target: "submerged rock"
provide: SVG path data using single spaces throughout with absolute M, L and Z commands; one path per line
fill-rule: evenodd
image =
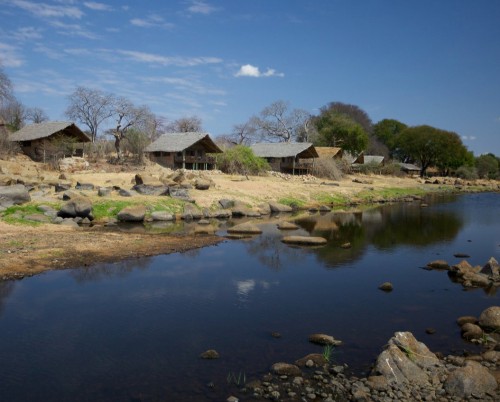
M 328 242 L 327 241 L 326 239 L 321 237 L 299 236 L 287 236 L 282 239 L 282 243 L 297 245 L 310 245 L 314 246 L 319 245 L 324 245 Z
M 217 359 L 221 356 L 219 354 L 216 350 L 212 349 L 210 349 L 200 354 L 200 358 L 205 359 L 209 359 L 209 360 L 213 359 Z
M 379 289 L 385 291 L 385 292 L 389 292 L 393 290 L 393 286 L 391 282 L 383 282 L 379 287 Z
M 299 226 L 291 222 L 286 221 L 282 221 L 277 224 L 277 228 L 280 230 L 295 230 L 299 228 Z
M 319 344 L 320 345 L 330 345 L 337 346 L 343 343 L 342 342 L 342 341 L 335 339 L 333 336 L 325 334 L 317 333 L 309 336 L 308 339 L 311 343 Z

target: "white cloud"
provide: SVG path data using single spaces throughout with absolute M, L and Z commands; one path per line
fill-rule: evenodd
M 165 66 L 169 65 L 173 65 L 183 67 L 188 67 L 200 65 L 221 63 L 223 61 L 221 59 L 213 57 L 183 57 L 175 56 L 171 57 L 135 51 L 118 50 L 118 53 L 128 57 L 136 61 L 141 62 L 164 65 Z
M 461 136 L 462 140 L 466 141 L 469 140 L 467 141 L 472 141 L 476 140 L 477 137 L 475 136 L 462 136 L 462 138 Z
M 49 22 L 53 26 L 62 29 L 59 33 L 63 35 L 72 36 L 76 36 L 83 37 L 89 39 L 98 39 L 98 36 L 91 32 L 84 29 L 78 24 L 68 24 L 58 21 L 53 21 Z
M 202 1 L 192 1 L 192 4 L 188 7 L 188 11 L 192 13 L 203 14 L 207 15 L 210 14 L 216 10 L 215 7 L 212 6 Z
M 112 7 L 106 4 L 102 3 L 95 2 L 89 1 L 90 2 L 86 2 L 82 3 L 88 8 L 97 11 L 112 11 Z
M 241 66 L 239 70 L 235 75 L 237 77 L 257 77 L 255 78 L 264 77 L 284 77 L 284 73 L 279 73 L 274 69 L 268 68 L 265 72 L 261 72 L 259 68 L 250 64 L 246 64 Z
M 17 53 L 17 49 L 10 45 L 0 42 L 0 65 L 7 67 L 18 67 L 24 64 L 24 60 Z
M 151 28 L 155 27 L 169 29 L 173 28 L 174 24 L 166 22 L 161 16 L 153 14 L 145 18 L 134 18 L 130 20 L 130 23 L 135 26 L 146 28 Z
M 11 4 L 31 13 L 38 17 L 58 18 L 63 17 L 67 17 L 71 18 L 80 19 L 84 14 L 78 7 L 61 5 L 59 6 L 46 4 L 46 3 L 33 2 L 25 0 L 13 0 Z
M 25 28 L 20 28 L 13 34 L 16 39 L 24 41 L 32 40 L 41 39 L 42 37 L 40 30 L 34 27 L 23 27 Z

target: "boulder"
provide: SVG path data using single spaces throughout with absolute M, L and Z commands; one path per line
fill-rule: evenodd
M 158 179 L 153 176 L 145 174 L 136 174 L 134 178 L 135 185 L 144 185 L 156 187 L 163 186 L 163 183 Z
M 189 194 L 189 190 L 185 188 L 175 187 L 169 187 L 169 193 L 171 197 L 177 199 L 188 202 L 193 202 L 193 200 L 190 196 Z
M 462 326 L 467 323 L 472 323 L 474 324 L 478 322 L 478 319 L 474 316 L 462 316 L 457 319 L 457 324 L 460 326 Z
M 429 262 L 427 265 L 428 268 L 436 269 L 440 269 L 449 270 L 450 268 L 449 264 L 444 260 L 434 260 L 436 261 Z
M 65 191 L 62 196 L 62 199 L 66 201 L 76 198 L 81 197 L 81 194 L 79 194 L 73 191 L 69 190 L 67 191 Z
M 285 236 L 282 240 L 283 243 L 287 244 L 307 246 L 315 246 L 324 245 L 328 242 L 327 241 L 326 239 L 321 237 L 303 236 Z
M 169 187 L 164 185 L 160 185 L 140 184 L 135 184 L 132 189 L 138 193 L 144 195 L 154 195 L 152 196 L 168 195 L 169 193 Z
M 384 291 L 389 292 L 393 290 L 393 286 L 391 282 L 383 282 L 379 287 L 379 289 Z
M 123 189 L 119 189 L 118 192 L 119 195 L 123 197 L 132 197 L 133 193 L 130 191 Z
M 60 221 L 60 225 L 67 226 L 75 228 L 80 228 L 77 222 L 72 219 L 68 218 L 64 219 L 63 219 L 61 223 Z
M 480 339 L 483 335 L 483 330 L 478 325 L 471 323 L 465 323 L 465 324 L 461 326 L 462 336 L 465 339 L 469 340 L 476 339 Z
M 491 306 L 482 312 L 479 318 L 479 324 L 482 328 L 493 331 L 500 330 L 500 306 Z
M 184 206 L 184 210 L 181 215 L 181 219 L 189 220 L 192 219 L 199 219 L 203 218 L 203 213 L 197 208 L 193 205 L 191 204 L 187 204 Z
M 71 184 L 69 183 L 56 183 L 55 186 L 55 191 L 56 193 L 61 192 L 67 191 L 71 188 Z
M 321 345 L 330 345 L 337 346 L 339 345 L 343 342 L 339 340 L 336 340 L 333 336 L 319 333 L 315 333 L 317 334 L 313 334 L 308 337 L 309 342 Z
M 480 273 L 486 275 L 496 281 L 500 280 L 500 266 L 496 259 L 492 257 L 490 259 L 481 270 Z
M 223 209 L 229 209 L 235 206 L 235 202 L 232 200 L 226 199 L 222 199 L 218 201 L 220 202 L 219 203 Z
M 459 398 L 468 398 L 474 395 L 475 398 L 481 398 L 487 393 L 492 393 L 497 387 L 497 382 L 489 370 L 477 362 L 469 360 L 465 362 L 465 366 L 456 369 L 450 373 L 444 383 L 444 388 L 449 395 Z
M 216 350 L 210 349 L 200 354 L 200 358 L 209 360 L 218 359 L 220 356 L 218 352 Z
M 279 230 L 295 230 L 299 228 L 299 226 L 294 223 L 286 221 L 282 221 L 277 224 L 277 226 Z
M 57 214 L 59 217 L 66 218 L 73 218 L 77 217 L 86 218 L 86 217 L 93 221 L 92 211 L 93 209 L 91 201 L 87 198 L 83 197 L 74 197 L 63 205 L 60 209 Z
M 227 230 L 228 233 L 235 234 L 261 234 L 262 230 L 257 226 L 253 224 L 247 222 L 245 223 L 239 224 L 232 227 Z
M 112 189 L 108 187 L 99 187 L 98 192 L 98 196 L 101 197 L 109 196 L 111 193 Z
M 20 184 L 16 185 L 8 186 L 0 186 L 0 205 L 4 206 L 19 205 L 31 201 L 31 198 L 25 186 Z
M 77 182 L 75 189 L 80 190 L 94 190 L 94 185 L 90 183 L 83 183 Z
M 271 212 L 276 213 L 288 212 L 292 212 L 294 210 L 290 206 L 282 204 L 275 202 L 269 202 L 269 206 L 271 210 Z
M 475 267 L 469 264 L 466 260 L 462 260 L 461 262 L 452 266 L 451 269 L 458 277 L 464 277 L 464 276 L 478 273 L 481 269 L 479 266 Z
M 144 221 L 144 219 L 146 212 L 146 208 L 142 205 L 138 205 L 134 206 L 124 207 L 117 215 L 117 220 L 124 222 L 140 222 Z
M 171 221 L 175 220 L 175 217 L 171 214 L 166 211 L 155 211 L 151 213 L 151 217 L 153 221 Z
M 208 180 L 199 178 L 195 182 L 195 189 L 200 190 L 207 190 L 210 188 L 211 184 L 212 183 Z
M 299 367 L 293 364 L 292 364 L 280 362 L 272 365 L 271 370 L 271 371 L 277 375 L 296 376 L 301 376 L 301 371 Z

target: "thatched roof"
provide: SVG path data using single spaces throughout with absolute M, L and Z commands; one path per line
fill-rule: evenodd
M 314 158 L 319 156 L 313 144 L 309 143 L 259 143 L 251 146 L 251 148 L 256 156 L 266 158 L 300 157 L 301 158 Z
M 383 157 L 385 156 L 369 155 L 364 155 L 364 164 L 376 164 L 378 165 L 383 164 L 385 158 Z
M 213 142 L 208 133 L 194 132 L 188 132 L 184 133 L 168 133 L 161 136 L 147 147 L 146 146 L 145 152 L 180 152 L 198 143 L 199 143 L 205 148 L 208 153 L 222 153 L 223 151 Z
M 30 141 L 49 137 L 53 135 L 60 134 L 75 138 L 80 142 L 90 142 L 90 138 L 84 133 L 72 122 L 56 121 L 49 122 L 46 122 L 28 125 L 10 135 L 8 140 L 17 142 L 26 141 Z
M 320 158 L 328 158 L 341 157 L 343 152 L 342 148 L 338 147 L 315 147 L 316 150 Z

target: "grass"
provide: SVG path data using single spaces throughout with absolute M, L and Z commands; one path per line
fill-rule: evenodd
M 333 350 L 333 346 L 331 345 L 326 345 L 323 350 L 322 356 L 328 363 L 329 361 L 330 363 Z
M 14 224 L 25 225 L 34 227 L 42 225 L 43 223 L 24 219 L 25 216 L 35 214 L 39 214 L 43 212 L 38 208 L 40 204 L 30 202 L 22 205 L 15 205 L 8 208 L 4 211 L 2 219 L 6 222 L 10 224 Z M 53 207 L 54 209 L 58 209 L 60 205 L 56 203 L 43 203 L 43 205 L 47 205 Z
M 285 205 L 291 206 L 292 207 L 294 206 L 300 208 L 306 206 L 306 201 L 305 201 L 301 199 L 290 196 L 287 197 L 279 198 L 278 203 Z
M 314 199 L 321 204 L 336 205 L 345 205 L 349 203 L 350 201 L 348 197 L 341 194 L 321 193 L 314 195 Z
M 419 188 L 382 188 L 384 189 L 372 190 L 365 190 L 360 192 L 355 196 L 364 201 L 370 201 L 376 199 L 395 199 L 402 198 L 410 196 L 422 196 L 428 192 L 424 190 Z
M 235 372 L 229 372 L 226 379 L 228 384 L 232 384 L 232 383 L 238 386 L 243 385 L 246 383 L 246 376 L 245 372 L 239 372 L 237 376 Z

